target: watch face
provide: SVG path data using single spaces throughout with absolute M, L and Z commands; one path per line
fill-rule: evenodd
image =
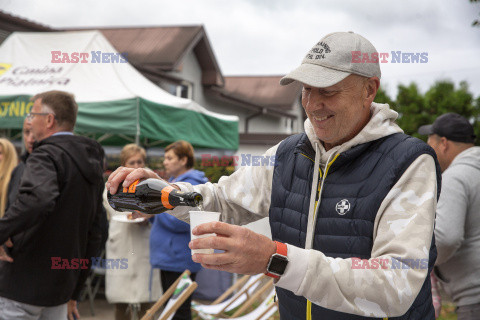
M 283 256 L 278 254 L 274 254 L 271 258 L 270 265 L 269 263 L 268 270 L 271 274 L 272 273 L 279 275 L 283 275 L 284 272 L 288 263 L 288 259 L 287 258 Z

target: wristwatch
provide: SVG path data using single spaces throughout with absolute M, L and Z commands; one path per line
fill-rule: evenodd
M 289 261 L 287 255 L 287 244 L 275 241 L 276 245 L 276 251 L 270 258 L 269 262 L 267 266 L 267 272 L 265 272 L 266 275 L 276 279 L 279 279 L 284 273 Z

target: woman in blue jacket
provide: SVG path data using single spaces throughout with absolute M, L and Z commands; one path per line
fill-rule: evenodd
M 190 241 L 190 225 L 167 214 L 154 215 L 153 221 L 153 225 L 150 236 L 150 260 L 153 267 L 161 269 L 161 282 L 163 290 L 167 290 L 180 275 L 187 269 L 191 271 L 191 279 L 195 280 L 196 273 L 201 269 L 201 265 L 192 261 L 191 254 L 188 244 Z M 180 140 L 173 143 L 165 148 L 165 154 L 164 167 L 171 183 L 178 182 L 188 182 L 194 185 L 206 183 L 208 180 L 203 172 L 192 169 L 194 165 L 194 151 L 192 145 L 185 141 Z M 191 319 L 191 297 L 185 301 L 185 302 L 177 311 L 173 319 L 176 320 Z

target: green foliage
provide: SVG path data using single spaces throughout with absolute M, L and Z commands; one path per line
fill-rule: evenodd
M 417 85 L 413 82 L 409 85 L 399 85 L 396 100 L 389 103 L 399 114 L 397 122 L 402 129 L 408 134 L 426 140 L 427 137 L 418 135 L 417 131 L 420 126 L 433 123 L 437 117 L 445 113 L 454 112 L 459 114 L 474 122 L 473 123 L 477 137 L 480 137 L 480 97 L 475 99 L 468 89 L 468 83 L 462 82 L 456 87 L 454 83 L 448 80 L 439 80 L 433 84 L 425 94 L 421 93 Z M 379 101 L 376 97 L 375 101 L 380 102 L 392 100 L 384 92 L 379 95 L 383 101 Z M 477 139 L 479 145 L 480 139 Z
M 475 20 L 472 22 L 472 26 L 478 26 L 476 27 L 480 26 L 480 20 Z M 480 2 L 480 0 L 470 0 L 471 3 L 476 3 Z
M 431 111 L 426 109 L 425 97 L 420 92 L 416 83 L 412 82 L 409 86 L 399 85 L 398 90 L 396 105 L 396 110 L 399 114 L 399 118 L 397 122 L 399 125 L 405 132 L 407 134 L 417 136 L 416 132 L 419 126 L 430 123 L 430 117 Z
M 477 115 L 476 121 L 473 124 L 476 136 L 477 136 L 476 143 L 478 145 L 480 145 L 480 119 Z M 473 105 L 474 105 L 474 109 L 478 111 L 476 112 L 480 112 L 480 96 L 475 99 Z
M 388 104 L 392 107 L 396 106 L 395 105 L 395 102 L 391 99 L 383 88 L 384 87 L 380 87 L 375 97 L 374 101 L 378 103 L 384 103 Z
M 194 168 L 201 171 L 203 171 L 210 182 L 215 183 L 223 176 L 228 176 L 232 174 L 235 170 L 233 166 L 229 165 L 230 166 L 221 166 L 217 165 L 205 167 L 202 166 L 197 164 Z

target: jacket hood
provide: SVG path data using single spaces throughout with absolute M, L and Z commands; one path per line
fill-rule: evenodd
M 176 178 L 172 178 L 170 182 L 187 181 L 194 185 L 198 184 L 202 184 L 208 182 L 208 180 L 206 177 L 204 172 L 197 170 L 191 169 Z
M 465 150 L 456 156 L 447 170 L 457 165 L 468 165 L 477 169 L 480 170 L 480 147 L 472 147 Z
M 329 158 L 336 154 L 343 152 L 357 145 L 376 140 L 395 133 L 403 133 L 403 131 L 395 122 L 398 116 L 398 113 L 390 108 L 388 104 L 381 104 L 373 102 L 371 106 L 371 118 L 364 128 L 353 138 L 343 144 L 326 151 L 323 145 L 317 137 L 314 131 L 314 129 L 309 119 L 304 122 L 305 131 L 314 149 L 317 143 L 321 154 L 321 163 L 325 164 Z
M 103 171 L 103 164 L 104 152 L 101 146 L 95 141 L 86 137 L 70 135 L 59 135 L 57 136 L 51 136 L 42 140 L 39 142 L 35 143 L 34 148 L 40 147 L 43 145 L 53 145 L 62 149 L 68 154 L 86 180 L 91 183 L 98 183 L 99 175 L 101 178 Z

